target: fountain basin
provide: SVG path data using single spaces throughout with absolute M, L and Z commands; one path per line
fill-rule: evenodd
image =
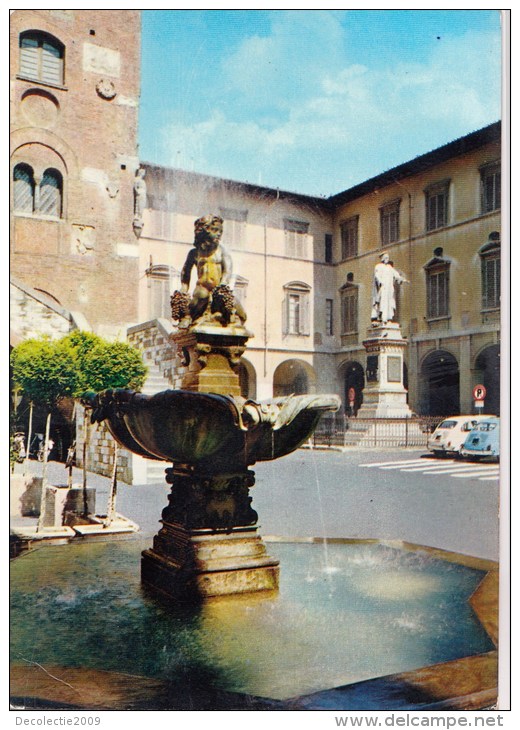
M 285 564 L 279 594 L 210 599 L 197 608 L 165 607 L 140 586 L 137 557 L 144 544 L 142 538 L 119 544 L 76 545 L 36 551 L 12 563 L 11 655 L 18 687 L 23 687 L 25 700 L 56 702 L 66 685 L 55 681 L 44 683 L 45 669 L 75 686 L 67 696 L 69 705 L 139 710 L 133 704 L 140 693 L 141 709 L 432 709 L 439 706 L 472 709 L 492 704 L 495 691 L 496 655 L 490 610 L 495 598 L 481 594 L 496 565 L 417 547 L 411 550 L 388 543 L 349 541 L 328 544 L 327 563 L 321 543 L 270 543 L 270 551 Z M 104 678 L 89 701 L 76 689 L 93 676 Z M 44 667 L 38 675 L 30 665 L 31 659 Z M 110 691 L 118 685 L 119 697 Z
M 92 422 L 105 420 L 114 438 L 126 448 L 148 458 L 193 465 L 214 473 L 281 457 L 295 450 L 311 436 L 323 412 L 337 410 L 341 404 L 337 395 L 307 395 L 276 398 L 260 403 L 231 396 L 182 390 L 168 390 L 149 396 L 129 390 L 115 389 L 85 396 L 82 401 L 93 408 Z

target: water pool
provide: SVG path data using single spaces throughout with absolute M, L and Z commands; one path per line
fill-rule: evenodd
M 140 551 L 148 546 L 149 538 L 137 537 L 130 541 L 114 543 L 89 543 L 42 548 L 19 558 L 11 564 L 11 662 L 99 669 L 168 680 L 276 699 L 294 697 L 328 688 L 482 653 L 495 648 L 467 601 L 484 576 L 484 572 L 435 558 L 425 551 L 413 552 L 374 543 L 317 544 L 269 543 L 269 553 L 281 561 L 280 595 L 267 597 L 244 596 L 213 599 L 197 609 L 166 606 L 144 591 L 140 583 Z

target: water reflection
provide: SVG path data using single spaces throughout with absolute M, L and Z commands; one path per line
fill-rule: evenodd
M 129 542 L 74 545 L 41 549 L 12 563 L 12 661 L 101 669 L 172 680 L 184 687 L 214 687 L 274 698 L 285 698 L 491 650 L 491 643 L 467 602 L 483 576 L 481 572 L 421 555 L 373 544 L 329 544 L 326 557 L 320 544 L 270 544 L 270 552 L 282 562 L 280 594 L 272 596 L 228 597 L 211 600 L 196 610 L 163 603 L 142 589 L 139 573 L 139 553 L 149 542 L 138 538 Z

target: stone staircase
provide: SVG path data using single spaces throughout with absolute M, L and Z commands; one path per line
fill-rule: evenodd
M 371 430 L 373 430 L 374 426 L 365 422 L 356 422 L 355 419 L 349 419 L 348 427 L 343 436 L 343 446 L 354 446 L 361 445 L 363 441 L 370 435 Z
M 147 395 L 153 395 L 159 392 L 172 388 L 172 387 L 168 380 L 164 378 L 159 369 L 155 364 L 147 363 L 148 371 L 147 378 L 141 392 Z

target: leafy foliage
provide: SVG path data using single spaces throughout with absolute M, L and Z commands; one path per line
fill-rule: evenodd
M 81 376 L 81 391 L 90 390 L 98 391 L 113 388 L 130 388 L 137 390 L 141 388 L 144 382 L 147 370 L 138 351 L 122 342 L 100 342 L 85 354 L 82 359 Z
M 94 333 L 75 331 L 57 341 L 46 339 L 33 339 L 23 342 L 14 349 L 11 355 L 14 384 L 20 387 L 30 400 L 52 407 L 61 398 L 69 396 L 76 397 L 88 390 L 98 391 L 111 388 L 130 388 L 139 390 L 144 382 L 147 370 L 142 361 L 140 353 L 126 343 L 118 342 L 108 342 Z
M 60 397 L 70 396 L 75 394 L 78 384 L 78 374 L 77 367 L 68 347 L 61 340 L 53 341 L 46 339 L 31 339 L 23 342 L 15 348 L 11 354 L 11 363 L 14 383 L 21 388 L 29 400 L 41 403 L 49 407 L 53 406 Z

